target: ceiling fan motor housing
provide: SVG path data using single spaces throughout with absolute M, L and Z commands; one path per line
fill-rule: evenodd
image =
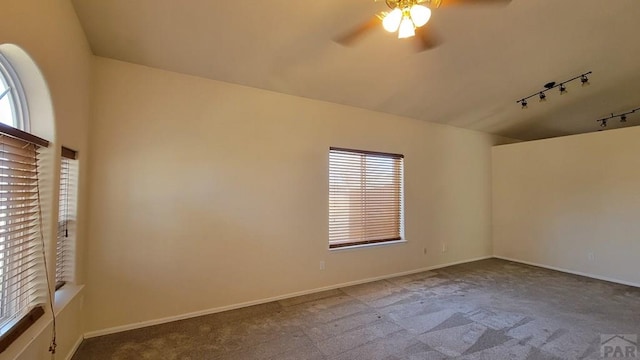
M 401 8 L 399 9 L 409 8 L 413 5 L 418 4 L 424 5 L 431 8 L 438 8 L 440 5 L 442 0 L 385 0 L 387 5 L 390 9 Z

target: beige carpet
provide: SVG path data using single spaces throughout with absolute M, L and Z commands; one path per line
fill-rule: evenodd
M 174 359 L 178 360 L 223 359 L 330 359 L 361 360 L 390 359 L 483 359 L 492 360 L 601 359 L 601 334 L 640 334 L 640 289 L 590 279 L 495 259 L 491 259 L 408 276 L 330 291 L 88 340 L 84 341 L 72 360 L 133 359 Z

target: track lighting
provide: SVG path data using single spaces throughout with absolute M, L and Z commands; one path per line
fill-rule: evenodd
M 539 97 L 540 100 L 538 101 L 542 102 L 546 101 L 546 94 L 544 92 L 540 92 Z
M 564 84 L 560 84 L 560 88 L 559 88 L 561 96 L 563 94 L 564 94 L 568 93 L 567 92 L 566 86 Z
M 586 74 L 585 74 L 581 76 L 580 79 L 582 86 L 586 86 L 590 85 L 589 80 Z
M 640 110 L 640 107 L 639 107 L 623 113 L 616 114 L 612 113 L 611 114 L 611 115 L 605 118 L 599 119 L 595 121 L 600 122 L 600 127 L 607 127 L 608 121 L 608 120 L 613 119 L 619 117 L 621 123 L 626 123 L 628 118 L 628 115 L 635 113 L 635 112 Z
M 583 86 L 590 85 L 588 75 L 593 73 L 590 71 L 567 80 L 562 82 L 556 83 L 555 81 L 549 82 L 544 85 L 544 89 L 533 94 L 516 101 L 521 104 L 523 109 L 526 109 L 528 104 L 527 100 L 533 97 L 538 96 L 540 102 L 546 102 L 547 98 L 546 92 L 557 87 L 559 88 L 560 94 L 565 94 L 568 92 L 566 84 L 567 84 L 575 80 L 580 79 Z

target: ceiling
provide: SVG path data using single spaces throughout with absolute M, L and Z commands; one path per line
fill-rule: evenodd
M 601 129 L 596 119 L 640 107 L 640 24 L 640 1 L 636 0 L 514 0 L 508 5 L 443 6 L 433 11 L 430 23 L 443 42 L 435 49 L 416 53 L 415 42 L 398 39 L 381 28 L 374 29 L 351 48 L 332 41 L 386 8 L 384 2 L 369 0 L 272 0 L 266 1 L 176 0 L 72 0 L 95 55 L 197 76 L 357 107 L 527 140 L 596 131 Z M 541 90 L 546 82 L 560 82 L 592 70 L 591 86 L 582 87 L 579 80 L 568 84 L 568 93 L 562 96 L 554 89 L 543 104 L 533 97 L 524 111 L 515 101 Z M 612 118 L 607 129 L 640 124 L 640 111 L 629 116 L 626 125 Z

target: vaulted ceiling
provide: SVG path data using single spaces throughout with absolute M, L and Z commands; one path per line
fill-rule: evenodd
M 172 71 L 304 97 L 348 105 L 527 140 L 601 130 L 596 119 L 640 107 L 640 0 L 514 0 L 508 5 L 446 6 L 434 9 L 429 25 L 443 42 L 432 50 L 417 52 L 414 41 L 400 40 L 380 27 L 364 35 L 354 46 L 346 47 L 333 41 L 386 8 L 384 1 L 364 0 L 272 0 L 266 1 L 176 0 L 72 0 L 95 55 L 102 56 Z M 568 93 L 562 96 L 554 89 L 543 104 L 532 98 L 527 109 L 523 111 L 515 101 L 543 89 L 543 84 L 552 81 L 559 82 L 591 70 L 591 86 L 581 87 L 579 81 L 568 84 Z M 629 116 L 627 124 L 611 119 L 608 128 L 639 125 L 639 112 Z

